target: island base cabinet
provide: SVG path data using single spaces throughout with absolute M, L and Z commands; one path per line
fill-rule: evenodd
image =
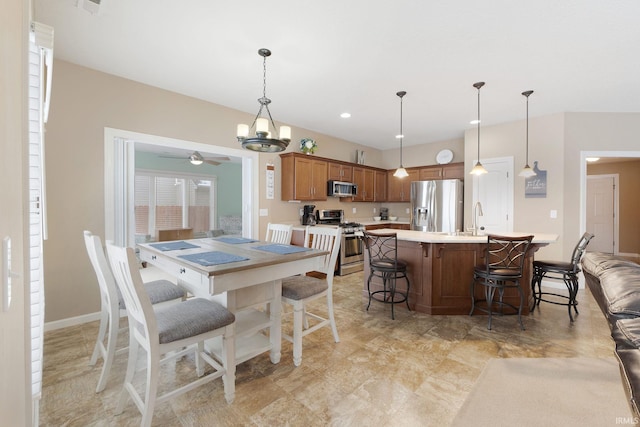
M 407 263 L 410 283 L 409 305 L 412 310 L 423 313 L 437 315 L 469 315 L 471 308 L 471 285 L 474 267 L 483 264 L 485 245 L 472 243 L 422 243 L 403 241 L 398 241 L 398 257 Z M 538 250 L 538 245 L 531 245 L 525 265 L 525 269 L 521 284 L 524 294 L 523 314 L 528 314 L 532 298 L 530 287 L 533 257 L 533 253 Z M 503 301 L 519 306 L 520 296 L 516 289 L 506 289 Z M 365 266 L 363 295 L 368 298 L 367 282 L 370 272 L 368 265 L 368 255 L 365 251 Z M 382 282 L 378 277 L 371 280 L 371 291 L 382 290 Z M 397 282 L 397 290 L 404 292 L 406 288 L 406 281 L 400 278 Z M 484 299 L 484 287 L 476 285 L 476 298 Z M 473 315 L 487 315 L 479 312 Z

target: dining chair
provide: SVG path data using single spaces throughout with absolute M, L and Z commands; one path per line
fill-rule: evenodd
M 367 288 L 369 299 L 367 307 L 368 312 L 372 299 L 391 305 L 391 318 L 395 321 L 394 305 L 400 303 L 406 303 L 408 310 L 410 310 L 408 299 L 409 295 L 410 283 L 407 273 L 407 263 L 398 258 L 397 239 L 397 233 L 370 233 L 363 230 L 363 238 L 367 251 L 370 273 L 367 280 Z M 375 277 L 382 279 L 383 286 L 381 290 L 371 291 L 371 280 Z M 402 279 L 403 277 L 406 281 L 406 288 L 398 290 L 396 286 L 397 279 Z M 382 294 L 381 298 L 378 296 Z
M 268 242 L 283 244 L 290 244 L 291 242 L 293 230 L 293 226 L 284 224 L 268 223 L 267 226 L 265 241 Z
M 291 335 L 283 334 L 283 338 L 293 343 L 293 359 L 295 367 L 302 363 L 302 341 L 303 337 L 325 326 L 331 326 L 335 343 L 340 342 L 334 316 L 332 291 L 335 267 L 340 248 L 341 232 L 340 228 L 318 227 L 306 227 L 304 246 L 328 252 L 323 259 L 319 272 L 327 277 L 322 278 L 308 275 L 292 276 L 282 280 L 282 302 L 293 306 L 293 331 Z M 322 297 L 326 297 L 327 309 L 327 317 L 306 311 L 307 304 Z M 316 321 L 312 326 L 309 322 L 309 318 Z
M 222 305 L 204 298 L 193 298 L 154 310 L 142 280 L 133 248 L 118 247 L 108 243 L 107 250 L 112 271 L 126 304 L 129 323 L 129 354 L 125 381 L 116 406 L 116 414 L 121 414 L 130 396 L 142 415 L 141 426 L 150 426 L 156 405 L 191 390 L 215 379 L 222 377 L 225 397 L 228 403 L 233 403 L 235 392 L 235 316 Z M 183 356 L 194 353 L 197 374 L 198 378 L 175 389 L 158 396 L 158 388 L 161 363 L 175 359 L 177 363 Z M 137 391 L 134 379 L 138 362 L 138 351 L 141 347 L 144 351 L 146 360 L 146 381 L 142 395 Z M 222 350 L 220 363 L 209 355 L 204 348 L 204 341 L 222 336 Z M 209 365 L 213 370 L 205 375 L 205 367 L 203 362 Z
M 116 284 L 104 251 L 100 237 L 84 230 L 84 239 L 87 252 L 98 281 L 101 298 L 100 322 L 98 334 L 89 365 L 94 366 L 100 356 L 103 360 L 103 365 L 96 389 L 97 394 L 105 389 L 110 372 L 115 356 L 127 351 L 127 347 L 116 350 L 118 335 L 121 329 L 119 325 L 120 317 L 126 316 L 126 305 Z M 150 299 L 152 304 L 166 304 L 180 301 L 185 298 L 185 292 L 173 283 L 167 280 L 158 280 L 145 283 L 145 289 Z
M 529 246 L 534 236 L 530 235 L 517 237 L 513 237 L 494 235 L 488 235 L 484 259 L 484 264 L 476 266 L 470 288 L 472 304 L 470 315 L 477 309 L 488 314 L 488 329 L 491 330 L 493 313 L 504 314 L 503 309 L 507 307 L 514 310 L 513 314 L 517 313 L 521 330 L 525 329 L 522 320 L 522 310 L 524 303 L 524 293 L 520 283 L 523 276 L 524 264 Z M 519 296 L 519 305 L 516 306 L 504 300 L 504 291 L 509 288 L 515 288 Z M 475 293 L 476 284 L 483 286 L 484 290 L 484 298 L 476 298 Z M 501 309 L 498 313 L 493 310 L 494 304 Z M 498 300 L 494 299 L 496 291 L 498 292 Z M 477 307 L 480 302 L 484 303 Z
M 534 260 L 533 265 L 533 275 L 531 283 L 531 287 L 534 300 L 531 311 L 542 301 L 558 305 L 567 305 L 570 322 L 574 321 L 571 308 L 578 314 L 576 298 L 579 286 L 578 275 L 581 271 L 580 266 L 580 261 L 585 250 L 590 241 L 595 235 L 585 232 L 578 241 L 572 252 L 571 261 L 567 262 L 559 261 Z M 544 278 L 555 280 L 562 280 L 566 286 L 568 291 L 568 295 L 550 292 L 542 292 L 541 283 Z M 554 299 L 546 299 L 543 295 L 551 296 Z

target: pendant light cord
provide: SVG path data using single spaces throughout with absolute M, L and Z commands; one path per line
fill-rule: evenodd
M 403 95 L 399 95 L 401 100 L 400 117 L 400 166 L 403 167 L 403 115 L 403 99 L 404 93 Z

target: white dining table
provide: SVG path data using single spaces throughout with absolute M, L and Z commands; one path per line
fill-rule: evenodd
M 273 248 L 274 244 L 250 239 L 224 236 L 219 238 L 209 238 L 164 242 L 138 244 L 140 259 L 153 265 L 178 279 L 178 284 L 194 296 L 216 300 L 236 315 L 236 363 L 241 363 L 266 351 L 270 352 L 271 363 L 279 363 L 281 356 L 281 282 L 283 278 L 318 270 L 327 252 L 287 245 Z M 221 353 L 221 341 L 207 342 L 207 348 L 215 354 Z M 210 265 L 202 265 L 210 262 L 216 262 L 223 258 L 228 262 Z M 272 252 L 263 249 L 277 250 Z M 270 309 L 265 309 L 266 303 Z

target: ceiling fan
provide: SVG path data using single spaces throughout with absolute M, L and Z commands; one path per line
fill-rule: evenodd
M 199 165 L 205 163 L 212 165 L 220 165 L 222 161 L 230 161 L 230 158 L 225 156 L 213 157 L 203 157 L 198 151 L 194 151 L 194 152 L 186 157 L 182 156 L 161 155 L 158 157 L 165 158 L 169 158 L 187 160 L 194 165 Z

